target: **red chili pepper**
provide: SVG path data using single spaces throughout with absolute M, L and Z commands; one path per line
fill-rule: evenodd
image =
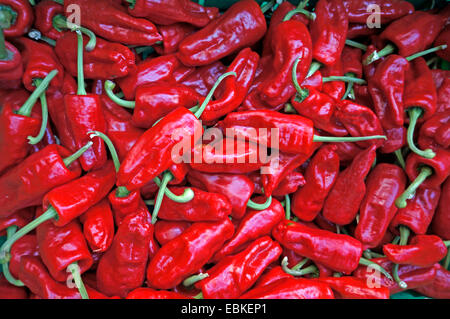
M 15 46 L 8 42 L 4 40 L 5 49 L 0 51 L 0 88 L 5 89 L 16 89 L 20 88 L 22 81 L 21 81 L 23 73 L 23 63 L 21 54 Z
M 217 61 L 208 65 L 198 67 L 181 81 L 180 83 L 189 87 L 195 90 L 202 96 L 206 96 L 213 86 L 219 77 L 221 75 L 226 72 L 227 67 L 220 62 L 221 61 Z
M 344 167 L 347 167 L 353 160 L 363 149 L 359 147 L 358 147 L 356 143 L 342 142 L 344 143 L 331 143 L 330 145 L 336 146 L 336 152 L 338 156 L 340 161 L 340 165 Z
M 384 132 L 387 138 L 380 150 L 381 153 L 391 153 L 401 149 L 402 148 L 407 144 L 407 130 L 404 126 L 400 126 L 398 127 L 385 129 Z
M 251 46 L 261 39 L 267 30 L 266 22 L 260 7 L 256 1 L 252 0 L 244 0 L 236 3 L 229 7 L 225 13 L 207 25 L 202 29 L 187 37 L 180 43 L 177 55 L 184 64 L 190 66 L 196 66 L 209 64 L 244 48 Z
M 447 45 L 447 48 L 443 50 L 436 51 L 436 55 L 443 59 L 447 61 L 450 61 L 450 49 L 448 45 L 450 41 L 450 27 L 447 25 L 440 33 L 436 39 L 435 40 L 433 45 L 436 46 Z
M 212 7 L 206 7 L 189 0 L 166 0 L 162 1 L 148 0 L 130 0 L 128 11 L 133 16 L 145 18 L 157 24 L 164 25 L 171 25 L 178 22 L 183 22 L 191 24 L 197 27 L 203 27 L 209 23 L 218 16 L 219 12 L 218 8 Z
M 310 27 L 313 51 L 312 52 L 312 57 L 316 60 L 326 65 L 333 65 L 339 61 L 345 43 L 348 27 L 348 14 L 345 6 L 342 0 L 319 0 L 315 8 L 316 19 L 311 22 Z
M 429 285 L 425 285 L 415 288 L 414 290 L 419 293 L 426 296 L 431 298 L 442 299 L 446 299 L 450 298 L 450 271 L 446 270 L 440 265 L 436 263 L 436 275 L 433 280 Z
M 450 173 L 450 152 L 446 150 L 437 150 L 434 158 L 430 159 L 424 158 L 412 152 L 407 158 L 406 163 L 406 172 L 410 180 L 413 181 L 417 178 L 424 166 L 432 168 L 433 172 L 431 176 L 427 177 L 425 181 L 420 185 L 427 187 L 437 187 L 441 185 L 446 179 Z
M 430 118 L 422 124 L 418 138 L 418 143 L 421 148 L 426 149 L 430 148 L 434 150 L 438 148 L 448 149 L 450 146 L 450 109 L 442 112 L 436 113 Z
M 450 215 L 448 212 L 448 208 L 450 207 L 449 203 L 450 187 L 450 180 L 448 177 L 442 186 L 442 192 L 440 198 L 439 203 L 434 215 L 431 226 L 432 232 L 446 240 L 450 240 Z
M 52 0 L 43 0 L 38 3 L 34 6 L 35 20 L 34 26 L 41 32 L 41 34 L 53 40 L 56 40 L 64 34 L 54 28 L 53 21 L 56 16 L 64 14 L 64 6 Z
M 287 278 L 278 280 L 266 285 L 257 287 L 249 291 L 241 296 L 240 299 L 334 299 L 334 294 L 330 287 L 326 284 L 316 281 L 300 278 Z
M 213 260 L 219 262 L 225 257 L 238 253 L 247 247 L 251 243 L 257 239 L 271 234 L 272 230 L 285 216 L 285 212 L 282 206 L 276 199 L 273 199 L 269 207 L 263 210 L 247 209 L 247 212 L 239 223 L 237 228 L 234 233 L 233 237 L 223 245 L 223 247 L 214 255 Z M 253 200 L 257 203 L 263 203 L 266 199 L 263 197 L 258 197 Z
M 223 221 L 210 223 L 195 223 L 180 235 L 164 245 L 156 254 L 150 262 L 147 269 L 147 282 L 149 286 L 158 289 L 170 289 L 176 286 L 180 283 L 187 277 L 193 274 L 209 261 L 213 254 L 220 249 L 225 241 L 232 237 L 234 228 L 229 219 L 225 218 Z
M 293 276 L 287 273 L 283 270 L 281 266 L 276 266 L 268 270 L 266 268 L 266 270 L 258 279 L 254 286 L 254 288 L 261 287 L 268 285 L 276 281 L 287 278 L 293 278 Z
M 299 187 L 303 187 L 306 183 L 305 179 L 302 173 L 294 170 L 283 178 L 278 185 L 272 192 L 272 196 L 276 197 L 279 196 L 284 196 L 296 192 Z M 264 189 L 262 186 L 262 175 L 256 172 L 254 172 L 249 174 L 249 176 L 253 181 L 255 185 L 255 194 L 264 194 Z
M 390 295 L 388 288 L 383 286 L 381 287 L 370 287 L 367 281 L 357 278 L 349 276 L 343 277 L 331 277 L 315 279 L 316 280 L 324 283 L 330 286 L 333 291 L 334 295 L 336 299 L 389 299 Z
M 343 74 L 352 73 L 356 78 L 361 78 L 363 74 L 362 55 L 362 50 L 358 48 L 351 47 L 347 45 L 343 49 L 341 56 L 341 59 Z
M 322 86 L 322 92 L 326 94 L 336 100 L 341 100 L 346 92 L 346 83 L 343 81 L 322 81 L 324 82 Z M 343 65 L 341 59 L 338 59 L 334 64 L 330 66 L 326 65 L 320 68 L 323 77 L 344 76 Z
M 386 232 L 391 221 L 397 212 L 397 208 L 395 205 L 395 200 L 404 190 L 406 182 L 406 176 L 401 167 L 392 164 L 382 163 L 375 166 L 368 176 L 366 182 L 366 191 L 359 210 L 360 217 L 355 232 L 355 238 L 361 241 L 365 248 L 370 248 L 377 247 L 381 242 Z
M 88 28 L 98 35 L 110 41 L 122 43 L 130 45 L 151 45 L 163 39 L 158 33 L 155 25 L 146 19 L 137 19 L 127 14 L 121 5 L 107 0 L 99 0 L 95 1 L 83 0 L 64 0 L 64 8 L 66 15 L 70 16 L 73 12 L 69 9 L 75 5 L 79 8 L 79 13 L 81 17 L 81 25 Z
M 209 276 L 196 284 L 197 288 L 201 289 L 204 298 L 209 299 L 216 299 L 221 298 L 232 299 L 240 296 L 253 285 L 264 270 L 270 263 L 278 259 L 281 254 L 282 250 L 278 243 L 274 242 L 269 236 L 264 236 L 252 242 L 244 251 L 229 257 L 223 259 L 207 271 Z
M 366 22 L 364 24 L 354 23 L 349 23 L 347 34 L 347 39 L 352 39 L 357 38 L 363 36 L 368 36 L 376 34 L 381 30 L 377 28 L 369 28 L 369 27 Z
M 394 20 L 396 20 L 406 15 L 410 15 L 414 12 L 414 8 L 413 4 L 407 1 L 397 0 L 343 0 L 343 2 L 348 11 L 348 18 L 350 23 L 366 23 L 371 16 L 372 12 L 368 8 L 375 5 L 379 8 L 377 12 L 381 23 L 386 24 Z
M 29 223 L 34 217 L 34 208 L 32 207 L 27 207 L 29 208 L 24 208 L 16 211 L 11 215 L 7 217 L 1 218 L 0 219 L 0 235 L 3 236 L 3 233 L 7 233 L 5 231 L 8 227 L 13 226 L 18 226 L 16 227 L 21 228 L 25 225 Z
M 23 35 L 27 33 L 34 21 L 34 17 L 33 8 L 28 1 L 24 0 L 1 0 L 1 10 L 6 17 L 7 21 L 8 27 L 2 27 L 4 35 L 7 37 L 18 37 Z
M 29 299 L 28 296 L 28 292 L 26 288 L 24 287 L 18 287 L 11 284 L 2 276 L 0 276 L 0 299 Z
M 324 203 L 323 212 L 323 216 L 328 220 L 339 225 L 346 225 L 352 222 L 356 216 L 365 193 L 366 193 L 366 187 L 364 181 L 369 172 L 376 155 L 375 152 L 376 146 L 372 144 L 372 146 L 361 152 L 355 157 L 350 165 L 340 173 L 336 181 Z
M 149 288 L 137 288 L 128 293 L 128 294 L 125 299 L 189 299 L 189 298 L 183 295 L 176 292 L 170 291 L 165 291 L 157 290 L 159 291 Z
M 157 45 L 153 45 L 156 52 L 161 55 L 165 55 L 175 53 L 178 51 L 179 44 L 188 36 L 196 31 L 196 29 L 194 26 L 184 23 L 177 23 L 173 24 L 167 25 L 162 25 L 156 26 L 162 38 L 162 43 Z
M 143 210 L 126 216 L 120 225 L 114 238 L 111 246 L 101 258 L 97 270 L 97 285 L 99 290 L 107 295 L 116 295 L 125 298 L 129 292 L 143 285 L 145 277 L 145 271 L 149 256 L 149 243 L 153 235 L 154 229 L 151 223 L 151 217 L 149 213 Z
M 438 70 L 432 70 L 432 74 L 435 84 L 437 92 L 437 101 L 436 106 L 437 104 L 436 112 L 441 112 L 445 111 L 449 109 L 448 101 L 450 97 L 450 71 Z M 440 80 L 436 78 L 441 77 Z M 435 72 L 440 71 L 442 72 Z
M 191 223 L 189 222 L 167 221 L 161 220 L 155 224 L 155 237 L 159 244 L 162 246 L 183 233 L 187 229 L 191 226 Z
M 217 193 L 225 195 L 228 199 L 232 207 L 232 211 L 231 216 L 238 219 L 242 218 L 246 211 L 247 204 L 254 191 L 254 185 L 248 177 L 244 175 L 234 174 L 222 174 L 224 173 L 208 174 L 194 170 L 190 170 L 187 177 L 188 181 L 195 187 L 205 190 L 212 193 Z
M 339 171 L 339 158 L 337 153 L 335 152 L 337 148 L 335 145 L 328 145 L 318 150 L 308 165 L 305 174 L 306 183 L 304 187 L 300 188 L 293 196 L 291 209 L 296 216 L 302 220 L 307 221 L 312 221 L 322 209 L 325 199 L 336 181 Z

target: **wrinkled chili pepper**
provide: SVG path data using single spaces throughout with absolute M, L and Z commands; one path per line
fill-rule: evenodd
M 423 295 L 433 298 L 440 299 L 448 299 L 450 296 L 450 271 L 445 269 L 440 265 L 436 263 L 436 275 L 431 283 L 427 285 L 423 285 L 414 289 L 416 291 Z
M 191 223 L 189 222 L 167 221 L 161 220 L 155 224 L 155 237 L 158 242 L 161 246 L 164 245 L 173 239 L 180 235 L 187 229 L 191 226 Z
M 350 23 L 366 23 L 371 14 L 372 11 L 368 10 L 369 5 L 377 5 L 379 8 L 379 15 L 380 23 L 385 24 L 398 19 L 404 16 L 412 14 L 414 11 L 414 5 L 407 1 L 397 0 L 343 0 L 344 5 L 348 11 L 348 18 Z
M 436 113 L 433 116 L 423 123 L 420 129 L 418 137 L 418 143 L 421 148 L 426 149 L 430 148 L 433 150 L 439 148 L 446 149 L 450 147 L 450 109 L 442 112 Z
M 158 31 L 162 38 L 162 43 L 159 45 L 155 44 L 153 46 L 156 52 L 161 55 L 165 55 L 174 53 L 178 51 L 179 44 L 189 35 L 195 32 L 197 30 L 194 26 L 184 23 L 174 23 L 176 24 L 165 25 L 161 25 L 157 26 Z
M 207 95 L 220 75 L 226 72 L 226 67 L 220 60 L 215 62 L 204 66 L 197 67 L 194 72 L 192 72 L 183 79 L 180 83 L 192 88 L 197 91 L 200 95 L 205 96 Z
M 7 20 L 8 27 L 2 26 L 2 31 L 6 37 L 18 37 L 24 35 L 30 28 L 34 21 L 34 17 L 33 8 L 28 1 L 24 0 L 2 0 L 0 10 L 4 17 L 3 19 Z
M 442 191 L 439 202 L 432 221 L 431 228 L 433 233 L 441 237 L 446 240 L 450 240 L 450 214 L 448 214 L 449 201 L 450 187 L 450 179 L 447 179 L 442 186 Z
M 357 278 L 349 276 L 342 277 L 331 277 L 315 279 L 321 282 L 325 283 L 330 286 L 333 291 L 334 295 L 336 299 L 389 299 L 390 296 L 388 288 L 383 286 L 379 287 L 369 287 L 367 281 Z

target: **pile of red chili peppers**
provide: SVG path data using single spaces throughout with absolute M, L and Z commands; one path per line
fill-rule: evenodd
M 6 239 L 0 246 L 0 298 L 37 299 L 174 299 L 205 298 L 384 299 L 408 289 L 433 298 L 450 298 L 450 102 L 450 72 L 441 67 L 450 61 L 450 5 L 421 10 L 404 0 L 319 0 L 314 6 L 306 2 L 238 0 L 225 11 L 188 0 L 0 0 L 0 235 Z M 376 18 L 367 6 L 376 5 L 380 9 Z M 251 133 L 260 129 L 271 131 L 264 136 Z

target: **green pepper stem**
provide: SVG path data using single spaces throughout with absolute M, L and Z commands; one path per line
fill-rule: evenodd
M 109 80 L 107 80 L 104 85 L 105 91 L 108 97 L 115 103 L 123 107 L 133 109 L 135 108 L 135 101 L 130 101 L 124 100 L 115 95 L 113 91 L 116 86 L 117 85 L 113 82 Z
M 78 87 L 77 91 L 77 95 L 87 95 L 87 94 L 84 81 L 84 72 L 83 65 L 84 67 L 83 56 L 84 52 L 83 47 L 83 38 L 81 33 L 80 30 L 76 30 L 77 38 L 77 72 L 78 76 L 77 81 Z
M 391 280 L 393 280 L 392 276 L 382 267 L 376 263 L 365 258 L 361 257 L 358 264 L 370 267 L 378 271 L 384 275 L 387 278 Z
M 11 284 L 15 286 L 22 287 L 24 286 L 24 283 L 21 281 L 13 277 L 9 270 L 9 263 L 3 263 L 2 266 L 3 274 L 6 280 Z M 9 238 L 14 234 L 18 227 L 14 225 L 9 227 L 6 230 L 7 234 L 7 238 Z
M 53 19 L 53 25 L 56 30 L 61 32 L 61 29 L 70 29 L 71 31 L 75 31 L 79 30 L 82 33 L 89 37 L 89 40 L 85 48 L 87 52 L 89 52 L 95 49 L 96 45 L 96 35 L 90 30 L 84 27 L 68 22 L 64 16 L 60 14 L 56 15 Z
M 314 61 L 313 61 L 310 66 L 310 68 L 306 76 L 306 78 L 309 78 L 311 76 L 317 71 L 321 68 L 322 64 L 320 62 Z
M 5 38 L 3 30 L 3 28 L 0 28 L 0 60 L 5 61 L 6 59 L 7 61 L 9 56 L 8 51 L 6 47 Z
M 178 195 L 176 195 L 172 192 L 171 192 L 169 188 L 165 188 L 164 194 L 171 200 L 178 203 L 186 203 L 190 201 L 194 198 L 194 191 L 190 188 L 186 188 L 183 193 L 184 194 Z M 158 187 L 161 187 L 162 183 L 160 179 L 157 177 L 155 177 L 154 180 Z M 173 179 L 173 175 L 169 170 L 168 172 L 164 173 L 169 175 L 169 182 Z
M 445 269 L 448 270 L 450 263 L 450 241 L 444 241 L 444 243 L 447 248 L 447 252 L 446 256 L 443 261 L 443 264 L 442 264 Z
M 162 203 L 163 197 L 164 199 L 165 189 L 166 189 L 169 182 L 173 177 L 171 173 L 169 172 L 165 172 L 167 173 L 164 173 L 163 177 L 155 202 L 154 209 L 152 213 L 152 224 L 155 224 L 157 220 L 157 216 Z
M 290 210 L 291 205 L 290 198 L 288 194 L 286 194 L 285 197 L 285 216 L 287 220 L 290 220 L 291 218 L 291 208 Z
M 201 291 L 200 293 L 193 297 L 195 299 L 203 299 L 203 294 Z
M 399 287 L 403 289 L 407 289 L 408 287 L 408 285 L 404 281 L 399 278 L 398 270 L 399 268 L 399 264 L 394 264 L 392 271 L 393 276 L 394 280 L 399 286 Z
M 269 10 L 276 4 L 276 1 L 275 0 L 271 0 L 265 4 L 262 7 L 261 5 L 261 10 L 263 14 L 267 12 Z
M 128 189 L 124 186 L 121 186 L 117 187 L 115 196 L 119 198 L 124 198 L 130 195 L 130 191 L 128 191 Z
M 414 60 L 414 59 L 440 50 L 445 50 L 447 47 L 446 43 L 442 45 L 438 46 L 419 52 L 405 58 L 408 61 Z
M 28 37 L 29 37 L 34 40 L 38 41 L 41 40 L 45 42 L 51 46 L 54 47 L 56 46 L 56 41 L 47 37 L 43 35 L 42 35 L 40 31 L 35 29 L 33 29 L 28 32 Z
M 363 79 L 353 77 L 345 76 L 330 76 L 328 77 L 324 77 L 322 80 L 323 83 L 336 81 L 340 81 L 354 83 L 362 85 L 366 84 L 367 82 Z
M 410 229 L 407 227 L 403 225 L 401 225 L 399 226 L 400 238 L 399 245 L 407 245 L 409 236 L 410 236 Z
M 194 275 L 189 277 L 183 281 L 183 286 L 187 287 L 191 286 L 199 281 L 203 280 L 204 279 L 209 277 L 209 274 L 207 273 L 202 273 L 200 274 Z
M 354 82 L 348 82 L 346 90 L 341 100 L 345 100 L 350 94 L 353 90 Z M 349 72 L 344 75 L 350 77 L 355 78 L 356 75 L 353 73 Z
M 407 132 L 407 141 L 408 145 L 412 152 L 413 152 L 420 156 L 430 159 L 434 158 L 437 154 L 431 149 L 421 150 L 417 148 L 413 140 L 415 128 L 417 123 L 417 119 L 421 117 L 423 113 L 423 109 L 420 107 L 411 107 L 407 109 L 410 121 Z
M 397 159 L 397 160 L 402 168 L 404 171 L 406 167 L 406 165 L 401 149 L 399 149 L 394 152 L 394 153 Z
M 345 43 L 346 45 L 354 47 L 360 49 L 364 51 L 366 51 L 368 47 L 367 46 L 367 45 L 362 44 L 358 42 L 348 39 L 346 39 Z
M 364 65 L 368 65 L 380 59 L 380 58 L 388 55 L 394 53 L 394 52 L 396 48 L 393 44 L 387 44 L 383 49 L 379 51 L 375 51 L 366 58 L 363 62 Z
M 71 272 L 76 286 L 83 300 L 84 299 L 89 299 L 89 296 L 87 292 L 81 277 L 80 271 L 80 267 L 79 267 L 77 262 L 75 262 L 71 264 L 66 268 Z
M 290 20 L 293 16 L 299 13 L 304 15 L 310 20 L 314 21 L 316 18 L 316 14 L 313 12 L 311 12 L 301 8 L 297 8 L 292 10 L 287 13 L 282 22 Z
M 40 97 L 42 113 L 42 119 L 40 131 L 36 137 L 28 136 L 29 144 L 34 145 L 40 142 L 43 138 L 44 137 L 48 122 L 48 107 L 47 103 L 46 94 L 47 93 L 43 92 Z M 36 79 L 34 80 L 36 88 L 42 81 L 42 79 Z
M 90 141 L 87 143 L 81 148 L 77 151 L 71 155 L 63 159 L 63 161 L 66 167 L 68 167 L 75 161 L 83 155 L 93 144 L 93 143 L 94 142 Z
M 393 239 L 392 244 L 397 245 L 400 241 L 400 236 L 397 236 Z
M 10 256 L 10 250 L 12 245 L 18 240 L 33 230 L 41 224 L 49 220 L 54 219 L 58 219 L 58 213 L 53 207 L 49 206 L 49 208 L 41 215 L 23 227 L 4 242 L 0 249 L 0 264 L 9 262 Z
M 64 5 L 64 0 L 53 0 L 53 1 L 62 5 Z
M 147 205 L 154 206 L 155 202 L 155 200 L 146 200 L 143 202 Z
M 284 107 L 284 110 L 282 110 L 286 113 L 293 113 L 293 114 L 297 113 L 297 112 L 293 106 L 291 105 L 293 104 L 287 103 L 286 103 Z
M 261 204 L 256 203 L 249 199 L 247 203 L 247 207 L 254 210 L 264 210 L 268 208 L 271 205 L 272 201 L 272 196 L 268 197 L 265 202 Z
M 334 272 L 332 276 L 337 278 L 342 277 L 342 273 L 338 272 L 335 272 L 335 274 Z
M 292 266 L 292 270 L 298 270 L 302 269 L 305 264 L 310 260 L 309 258 L 305 258 L 298 263 L 298 264 L 293 267 Z
M 6 46 L 5 42 L 5 38 L 3 30 L 6 29 L 10 28 L 11 25 L 13 20 L 13 17 L 10 10 L 9 10 L 3 5 L 2 4 L 2 8 L 0 11 L 0 60 L 7 60 L 9 55 Z
M 291 269 L 288 266 L 288 258 L 289 257 L 285 256 L 282 261 L 281 264 L 283 271 L 293 276 L 303 276 L 307 274 L 318 273 L 318 268 L 314 265 L 312 265 L 300 270 L 295 269 L 293 269 L 297 267 L 297 265 Z
M 199 119 L 206 108 L 206 107 L 212 98 L 215 91 L 220 84 L 226 77 L 231 76 L 231 75 L 236 77 L 238 75 L 234 72 L 229 72 L 222 74 L 215 83 L 203 102 L 200 107 L 194 114 Z
M 116 150 L 110 138 L 105 134 L 99 131 L 89 131 L 88 133 L 90 138 L 92 139 L 96 137 L 98 137 L 104 141 L 104 142 L 107 146 L 110 152 L 113 162 L 116 172 L 118 172 L 120 168 L 120 162 L 117 151 Z
M 30 117 L 34 105 L 36 104 L 37 100 L 45 91 L 54 77 L 58 74 L 58 70 L 52 70 L 52 71 L 48 73 L 48 74 L 36 88 L 27 100 L 16 113 L 17 114 Z
M 423 166 L 420 171 L 420 172 L 416 178 L 400 196 L 396 199 L 395 204 L 398 208 L 404 208 L 408 205 L 407 204 L 406 200 L 410 198 L 415 193 L 417 189 L 429 176 L 433 174 L 433 170 L 429 167 L 427 166 Z
M 309 95 L 309 90 L 305 88 L 302 88 L 299 83 L 297 77 L 297 67 L 300 60 L 300 57 L 298 57 L 295 61 L 293 65 L 292 72 L 292 80 L 295 88 L 297 92 L 296 95 L 296 101 L 301 102 L 305 100 Z
M 367 140 L 378 139 L 383 139 L 387 140 L 387 137 L 383 135 L 364 136 L 358 137 L 342 137 L 326 136 L 322 136 L 314 135 L 313 140 L 315 142 L 354 142 Z

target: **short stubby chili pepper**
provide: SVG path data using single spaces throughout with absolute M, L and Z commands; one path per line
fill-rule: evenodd
M 153 47 L 158 54 L 163 55 L 172 54 L 177 52 L 180 43 L 189 35 L 193 33 L 197 30 L 194 26 L 184 23 L 177 23 L 169 25 L 158 25 L 157 27 L 158 31 L 162 38 L 162 43 L 153 45 Z
M 223 221 L 206 223 L 202 222 L 195 223 L 180 235 L 164 245 L 163 245 L 150 262 L 147 269 L 147 282 L 150 287 L 158 289 L 170 289 L 176 286 L 189 276 L 195 274 L 195 272 L 208 262 L 215 252 L 219 250 L 223 243 L 233 235 L 234 227 L 227 217 Z
M 231 217 L 234 218 L 240 219 L 245 215 L 247 204 L 254 191 L 254 185 L 250 179 L 247 176 L 239 174 L 225 174 L 221 173 L 209 174 L 194 170 L 190 170 L 187 175 L 187 179 L 193 186 L 207 191 L 213 193 L 218 193 L 226 196 L 228 199 L 232 207 Z
M 255 283 L 258 278 L 269 264 L 278 259 L 281 254 L 282 250 L 279 244 L 274 241 L 268 236 L 264 236 L 252 242 L 246 249 L 239 253 L 223 259 L 207 271 L 208 277 L 198 282 L 196 286 L 201 289 L 204 299 L 231 299 L 239 297 Z
M 280 202 L 273 198 L 270 205 L 268 208 L 261 210 L 257 210 L 249 208 L 242 219 L 240 220 L 238 225 L 232 238 L 226 242 L 220 250 L 214 255 L 213 260 L 219 262 L 223 258 L 230 255 L 233 255 L 241 251 L 258 238 L 269 235 L 271 234 L 272 230 L 285 216 L 285 212 Z M 254 201 L 258 203 L 261 203 L 265 201 L 265 197 L 257 197 Z
M 79 163 L 76 161 L 77 155 L 72 156 L 70 151 L 61 146 L 54 144 L 46 147 L 40 151 L 31 155 L 18 165 L 4 173 L 0 178 L 0 186 L 3 191 L 0 197 L 0 201 L 2 208 L 2 217 L 6 217 L 23 208 L 41 204 L 44 194 L 46 194 L 54 188 L 65 184 L 77 178 L 81 175 L 81 169 Z
M 90 79 L 112 79 L 126 76 L 135 69 L 135 58 L 131 50 L 122 44 L 109 42 L 100 38 L 96 38 L 96 47 L 91 51 L 87 51 L 83 53 L 84 57 L 83 69 L 85 78 Z M 76 51 L 77 53 L 77 36 L 72 32 L 67 31 L 56 41 L 55 51 L 61 63 L 67 72 L 76 77 L 78 73 Z M 87 37 L 83 36 L 83 43 L 87 43 Z
M 406 226 L 417 235 L 425 235 L 431 223 L 440 199 L 445 195 L 441 195 L 441 189 L 437 187 L 430 188 L 422 186 L 416 190 L 414 197 L 408 200 L 407 206 L 398 210 L 391 222 L 390 227 L 393 232 L 396 229 L 400 226 Z
M 319 0 L 315 8 L 316 19 L 310 23 L 310 28 L 312 43 L 312 57 L 319 62 L 328 65 L 333 65 L 339 61 L 345 43 L 348 27 L 348 14 L 345 6 L 342 0 Z
M 147 211 L 140 211 L 126 216 L 120 225 L 114 238 L 111 246 L 101 258 L 96 272 L 97 286 L 100 291 L 105 294 L 111 296 L 116 295 L 125 298 L 129 292 L 141 286 L 144 281 L 146 268 L 149 256 L 149 243 L 153 235 L 154 229 L 151 223 L 151 214 Z
M 79 14 L 82 16 L 81 21 L 81 25 L 90 29 L 97 35 L 113 42 L 117 42 L 129 45 L 151 45 L 163 39 L 158 32 L 155 25 L 146 19 L 138 19 L 128 15 L 120 5 L 108 0 L 88 1 L 90 0 L 64 0 L 64 8 L 69 16 L 73 12 L 69 9 L 76 6 L 80 9 Z
M 341 277 L 333 277 L 319 278 L 314 280 L 322 282 L 330 286 L 333 291 L 334 295 L 336 299 L 389 299 L 390 295 L 388 288 L 383 286 L 378 286 L 370 287 L 365 279 L 364 280 L 350 276 L 345 276 Z
M 323 209 L 323 216 L 328 220 L 339 225 L 346 225 L 352 222 L 357 214 L 366 191 L 365 179 L 368 174 L 376 156 L 376 146 L 372 144 L 372 146 L 361 152 L 355 157 L 350 165 L 344 170 L 340 172 L 334 185 L 325 201 Z
M 243 48 L 251 46 L 261 39 L 267 30 L 266 22 L 260 7 L 256 1 L 252 0 L 243 0 L 234 4 L 226 10 L 224 14 L 212 21 L 202 29 L 187 37 L 180 43 L 177 55 L 183 64 L 190 66 L 197 66 L 210 64 Z
M 387 129 L 402 126 L 404 122 L 404 115 L 403 96 L 405 83 L 405 73 L 409 65 L 406 59 L 397 55 L 390 55 L 376 67 L 375 74 L 368 80 L 368 88 L 373 101 L 374 109 L 384 129 Z
M 417 292 L 421 294 L 431 298 L 442 299 L 446 299 L 450 298 L 450 271 L 445 269 L 445 268 L 438 264 L 436 264 L 436 275 L 433 280 L 430 284 L 421 286 L 414 289 Z
M 176 292 L 171 291 L 167 291 L 155 290 L 154 289 L 141 287 L 142 288 L 137 288 L 128 293 L 128 294 L 125 299 L 189 299 L 188 297 Z
M 356 269 L 360 261 L 363 252 L 361 243 L 357 240 L 347 235 L 337 234 L 324 230 L 311 228 L 288 220 L 286 220 L 279 223 L 272 231 L 272 236 L 284 247 L 291 249 L 300 255 L 322 264 L 336 271 L 349 274 Z
M 25 0 L 2 0 L 0 4 L 0 10 L 4 20 L 6 20 L 8 27 L 2 27 L 4 35 L 9 38 L 21 36 L 28 32 L 34 21 L 34 17 L 33 8 L 30 4 L 30 2 Z
M 372 11 L 369 10 L 369 5 L 374 5 L 378 6 L 379 10 L 379 15 L 380 23 L 385 24 L 398 19 L 404 16 L 412 14 L 414 12 L 414 8 L 413 4 L 407 1 L 400 0 L 343 0 L 344 5 L 348 11 L 348 18 L 350 23 L 366 23 L 371 15 Z
M 126 0 L 129 4 L 128 11 L 132 16 L 145 18 L 159 25 L 171 25 L 178 22 L 188 23 L 197 27 L 203 27 L 210 23 L 214 19 L 218 16 L 219 12 L 218 8 L 212 7 L 206 7 L 189 0 L 166 0 L 162 1 L 148 0 Z
M 93 252 L 105 252 L 110 246 L 113 240 L 114 234 L 114 223 L 113 214 L 109 203 L 107 199 L 103 199 L 103 200 L 89 209 L 84 214 L 80 216 L 80 221 L 83 225 L 83 232 L 89 246 Z
M 318 213 L 322 210 L 325 200 L 337 179 L 339 172 L 340 162 L 338 154 L 336 152 L 337 147 L 334 145 L 328 145 L 319 149 L 306 168 L 305 176 L 306 182 L 305 186 L 299 189 L 293 196 L 291 207 L 292 212 L 300 219 L 304 221 L 311 221 L 315 219 Z
M 433 150 L 439 148 L 446 149 L 450 147 L 450 109 L 445 111 L 436 113 L 430 118 L 421 125 L 419 133 L 418 140 L 419 147 L 426 149 L 430 148 Z
M 327 284 L 316 281 L 300 278 L 283 278 L 266 285 L 253 288 L 239 298 L 242 299 L 334 299 L 334 295 L 332 290 Z
M 26 288 L 24 287 L 18 287 L 11 284 L 3 277 L 5 276 L 1 276 L 0 279 L 0 298 L 3 299 L 29 299 L 28 296 L 28 292 Z
M 53 19 L 58 15 L 64 15 L 64 6 L 52 0 L 43 0 L 38 3 L 34 6 L 35 20 L 34 25 L 38 30 L 41 34 L 50 39 L 56 40 L 64 34 L 53 27 Z
M 354 236 L 361 241 L 365 248 L 373 248 L 378 246 L 381 242 L 386 232 L 391 221 L 394 217 L 397 211 L 395 204 L 396 197 L 404 191 L 406 180 L 406 176 L 402 168 L 393 164 L 383 163 L 379 163 L 369 174 L 366 181 L 366 191 L 359 210 L 359 219 Z
M 448 212 L 450 205 L 449 201 L 450 189 L 450 180 L 448 177 L 442 186 L 442 191 L 439 202 L 432 221 L 431 228 L 433 233 L 441 237 L 446 240 L 450 240 L 450 215 Z
M 407 245 L 403 245 L 387 244 L 383 246 L 383 252 L 390 261 L 397 264 L 407 264 L 422 267 L 430 267 L 444 258 L 447 253 L 447 248 L 442 239 L 434 235 L 416 235 L 411 239 Z
M 191 223 L 189 222 L 167 221 L 161 220 L 155 224 L 155 237 L 158 242 L 161 246 L 164 245 L 173 239 L 180 235 L 187 229 L 191 226 Z

